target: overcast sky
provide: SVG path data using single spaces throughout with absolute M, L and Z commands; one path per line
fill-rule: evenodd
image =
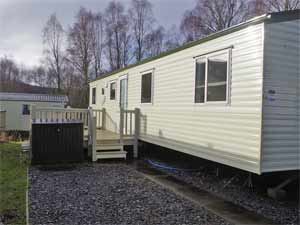
M 6 55 L 13 58 L 19 63 L 30 66 L 37 65 L 41 57 L 43 48 L 41 35 L 41 31 L 51 13 L 56 12 L 58 18 L 66 29 L 71 24 L 73 23 L 74 17 L 80 6 L 83 6 L 93 11 L 103 11 L 110 0 L 0 0 L 0 56 Z M 185 10 L 190 9 L 194 6 L 196 0 L 149 0 L 153 3 L 154 14 L 157 19 L 157 22 L 167 28 L 174 24 L 178 25 Z M 125 6 L 129 6 L 130 0 L 120 0 Z

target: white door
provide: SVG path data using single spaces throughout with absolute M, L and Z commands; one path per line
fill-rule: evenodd
M 119 103 L 121 108 L 126 109 L 127 109 L 128 99 L 128 84 L 127 75 L 126 77 L 120 78 L 120 98 Z

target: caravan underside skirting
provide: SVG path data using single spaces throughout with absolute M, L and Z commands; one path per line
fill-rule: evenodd
M 252 158 L 233 154 L 215 149 L 211 149 L 204 146 L 196 145 L 188 144 L 190 143 L 181 142 L 165 138 L 148 135 L 142 135 L 138 138 L 143 141 L 157 145 L 174 150 L 195 156 L 205 159 L 220 163 L 240 169 L 244 170 L 258 174 L 261 174 L 260 169 L 260 164 L 259 159 Z

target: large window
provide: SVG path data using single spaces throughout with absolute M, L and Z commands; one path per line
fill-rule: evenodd
M 115 100 L 116 94 L 116 82 L 111 82 L 110 85 L 110 100 Z
M 22 115 L 30 115 L 30 108 L 28 104 L 24 104 L 22 107 Z
M 96 104 L 96 88 L 92 88 L 92 104 Z
M 217 53 L 213 55 L 204 56 L 196 61 L 196 67 L 195 88 L 195 103 L 216 102 L 226 102 L 228 97 L 228 78 L 229 52 L 227 51 L 221 53 Z
M 142 75 L 141 88 L 141 103 L 151 103 L 152 101 L 152 73 L 147 73 Z

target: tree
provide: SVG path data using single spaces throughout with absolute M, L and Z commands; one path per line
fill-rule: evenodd
M 166 32 L 164 40 L 164 50 L 168 51 L 178 47 L 182 44 L 182 37 L 180 33 L 178 31 L 178 27 L 177 29 L 176 25 L 174 25 Z
M 104 21 L 103 17 L 101 13 L 98 13 L 93 16 L 93 35 L 92 48 L 93 52 L 95 77 L 96 77 L 100 74 L 103 73 L 103 61 L 102 63 L 103 57 L 103 50 L 105 45 L 104 40 Z
M 25 81 L 32 84 L 37 85 L 41 87 L 48 87 L 54 85 L 52 84 L 51 83 L 52 79 L 49 79 L 49 73 L 46 68 L 41 65 L 28 69 L 25 69 L 22 71 L 25 76 L 26 76 L 26 80 Z M 52 72 L 55 73 L 55 71 Z M 61 87 L 62 90 L 62 86 L 61 85 Z M 50 77 L 52 77 L 51 75 Z
M 64 31 L 62 26 L 58 20 L 56 16 L 56 14 L 52 14 L 48 20 L 43 30 L 43 38 L 44 48 L 45 60 L 50 69 L 53 73 L 53 78 L 56 80 L 58 92 L 61 92 L 62 74 L 62 69 L 64 61 L 64 52 L 63 54 L 64 49 L 63 48 L 65 43 L 64 42 Z
M 148 34 L 152 32 L 152 25 L 154 22 L 154 20 L 151 3 L 147 0 L 132 0 L 131 2 L 131 6 L 128 13 L 130 18 L 132 30 L 133 32 L 133 38 L 135 43 L 134 52 L 136 60 L 136 61 L 140 61 L 143 59 L 145 51 L 145 39 Z
M 195 8 L 191 10 L 186 12 L 181 23 L 181 31 L 186 35 L 186 41 L 192 41 L 204 36 L 230 27 L 234 25 L 242 22 L 246 20 L 250 16 L 249 5 L 249 1 L 237 0 L 198 0 Z
M 110 67 L 110 70 L 116 70 L 121 68 L 125 66 L 129 63 L 129 55 L 128 57 L 130 37 L 129 32 L 129 21 L 128 17 L 124 12 L 124 6 L 119 2 L 112 1 L 109 4 L 105 11 L 106 11 L 105 16 L 105 21 L 106 43 L 107 48 L 106 51 Z
M 270 11 L 284 11 L 298 9 L 300 8 L 300 0 L 265 0 L 265 3 L 267 7 Z
M 188 42 L 193 41 L 199 39 L 202 35 L 202 29 L 203 23 L 202 25 L 202 20 L 201 16 L 198 11 L 194 9 L 195 10 L 189 10 L 184 13 L 183 18 L 180 25 L 180 30 L 185 38 L 185 42 Z
M 152 57 L 160 54 L 163 50 L 165 33 L 164 28 L 161 26 L 159 26 L 159 27 L 146 36 L 146 43 L 147 55 L 148 57 Z
M 69 40 L 68 54 L 69 52 L 68 60 L 79 73 L 82 77 L 83 83 L 83 88 L 84 96 L 82 105 L 88 106 L 88 84 L 90 77 L 90 72 L 93 60 L 93 44 L 94 36 L 93 15 L 91 11 L 88 11 L 84 8 L 80 8 L 80 9 L 76 17 L 76 20 L 71 28 L 70 27 L 68 42 Z
M 10 59 L 5 56 L 1 58 L 0 59 L 0 75 L 1 81 L 6 81 L 17 80 L 19 76 L 19 71 L 17 66 L 14 60 Z

